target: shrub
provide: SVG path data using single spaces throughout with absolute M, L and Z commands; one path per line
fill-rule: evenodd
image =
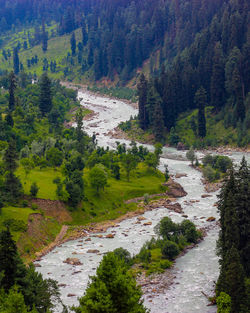
M 32 203 L 31 208 L 33 210 L 37 210 L 38 209 L 38 205 L 34 203 Z
M 221 313 L 230 313 L 231 311 L 231 297 L 227 294 L 225 292 L 221 292 L 219 296 L 216 300 L 217 304 L 218 311 L 216 312 Z
M 144 194 L 144 204 L 146 204 L 146 206 L 149 202 L 149 194 L 145 193 L 147 194 Z
M 148 248 L 144 245 L 141 249 L 138 255 L 139 260 L 142 262 L 149 263 L 151 260 L 151 252 L 147 249 Z
M 220 178 L 220 174 L 219 172 L 214 170 L 210 165 L 208 165 L 204 168 L 203 169 L 203 174 L 206 179 L 210 182 L 212 182 Z
M 167 240 L 163 245 L 161 250 L 162 252 L 163 257 L 168 259 L 172 260 L 178 255 L 180 251 L 178 245 L 174 242 Z
M 180 229 L 184 237 L 186 238 L 187 242 L 194 243 L 196 243 L 198 238 L 199 238 L 199 234 L 195 226 L 192 222 L 188 220 L 184 220 L 180 225 Z
M 28 201 L 27 200 L 23 200 L 21 205 L 22 205 L 23 208 L 27 208 L 28 206 Z
M 39 187 L 38 187 L 36 182 L 33 182 L 31 186 L 30 191 L 31 196 L 36 197 L 39 190 Z
M 127 264 L 130 264 L 132 259 L 131 260 L 131 256 L 130 254 L 126 249 L 122 248 L 118 248 L 113 251 L 116 256 L 122 260 Z

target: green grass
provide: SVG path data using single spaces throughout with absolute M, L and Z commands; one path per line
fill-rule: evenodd
M 35 212 L 29 208 L 23 208 L 17 207 L 10 206 L 2 208 L 2 212 L 0 215 L 0 229 L 1 231 L 4 227 L 3 222 L 8 219 L 22 220 L 26 225 L 29 216 L 32 212 L 33 214 Z M 12 231 L 13 236 L 14 240 L 16 240 L 17 241 L 21 233 L 20 231 Z
M 108 95 L 116 98 L 129 100 L 133 102 L 136 102 L 137 100 L 137 94 L 136 96 L 137 91 L 133 89 L 125 87 L 109 87 L 111 88 L 105 87 L 99 87 L 95 85 L 94 86 L 87 88 L 91 91 L 94 92 L 98 92 L 102 94 Z
M 56 186 L 57 185 L 53 184 L 53 180 L 57 177 L 62 177 L 60 169 L 55 169 L 51 168 L 41 169 L 37 168 L 33 169 L 26 177 L 23 167 L 19 167 L 16 174 L 20 179 L 23 185 L 25 194 L 27 194 L 28 195 L 30 191 L 30 187 L 33 182 L 36 182 L 39 188 L 38 192 L 37 197 L 43 199 L 57 200 L 58 199 L 56 195 Z
M 81 76 L 77 74 L 77 73 L 81 66 L 77 64 L 77 60 L 75 58 L 75 65 L 73 66 L 66 62 L 67 55 L 71 50 L 70 39 L 71 35 L 66 35 L 62 36 L 51 37 L 48 41 L 48 49 L 45 54 L 42 50 L 42 44 L 33 47 L 26 50 L 21 49 L 19 53 L 19 58 L 20 62 L 24 65 L 25 70 L 33 74 L 36 73 L 39 77 L 43 72 L 43 60 L 45 57 L 50 65 L 50 61 L 56 61 L 57 65 L 57 69 L 55 73 L 52 73 L 49 71 L 51 77 L 57 79 L 63 78 L 64 74 L 64 70 L 67 66 L 70 72 L 73 67 L 75 72 L 74 76 Z M 27 31 L 35 32 L 33 28 L 17 33 L 12 39 L 12 34 L 4 38 L 4 42 L 0 51 L 1 69 L 5 70 L 9 70 L 13 66 L 12 62 L 12 57 L 7 61 L 3 59 L 2 53 L 3 49 L 8 50 L 10 48 L 11 52 L 16 45 L 18 40 L 22 43 L 26 40 L 26 36 Z M 39 60 L 38 63 L 33 65 L 29 68 L 27 66 L 27 60 L 35 56 L 36 54 Z M 75 32 L 77 42 L 81 41 L 81 29 L 77 29 Z M 56 29 L 56 25 L 53 25 L 47 29 L 51 33 L 52 29 Z
M 85 196 L 87 200 L 83 201 L 82 207 L 72 211 L 73 220 L 72 224 L 79 225 L 86 224 L 90 222 L 97 222 L 105 220 L 114 219 L 121 215 L 127 213 L 125 212 L 136 210 L 137 206 L 135 203 L 125 204 L 124 201 L 138 197 L 142 197 L 145 193 L 152 194 L 162 193 L 165 189 L 162 185 L 164 178 L 163 174 L 159 172 L 151 172 L 144 166 L 141 163 L 138 168 L 132 174 L 129 183 L 125 177 L 125 173 L 122 173 L 121 180 L 116 180 L 113 178 L 109 178 L 107 187 L 97 195 L 95 190 L 89 185 L 85 187 Z M 85 182 L 88 178 L 88 171 L 85 169 Z

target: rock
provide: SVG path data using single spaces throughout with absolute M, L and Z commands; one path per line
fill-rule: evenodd
M 177 146 L 177 150 L 179 151 L 186 150 L 186 146 L 181 142 L 178 142 Z
M 146 220 L 146 218 L 142 216 L 140 216 L 136 218 L 138 219 L 136 220 L 141 221 Z
M 71 274 L 74 275 L 75 275 L 82 272 L 83 271 L 76 271 Z
M 179 179 L 177 178 L 187 177 L 187 174 L 185 173 L 177 173 L 175 176 L 175 178 Z
M 170 197 L 177 198 L 186 196 L 187 194 L 181 185 L 175 182 L 170 178 L 168 182 L 164 184 L 164 185 L 168 187 L 168 191 L 167 189 L 166 194 Z
M 37 268 L 42 266 L 41 265 L 36 263 L 33 265 Z
M 142 225 L 144 226 L 148 226 L 152 225 L 152 222 L 147 222 Z
M 68 258 L 62 262 L 64 263 L 77 266 L 82 265 L 82 264 L 78 258 Z
M 57 287 L 66 287 L 67 285 L 62 283 L 57 285 L 59 286 Z
M 208 194 L 204 194 L 200 197 L 203 198 L 211 197 L 213 196 Z
M 76 297 L 76 295 L 74 294 L 68 294 L 67 297 Z
M 86 241 L 91 241 L 91 238 L 88 238 L 84 241 L 88 242 Z
M 114 238 L 114 234 L 109 234 L 105 236 L 107 237 L 105 238 L 107 238 L 111 239 Z
M 205 221 L 210 222 L 215 221 L 217 219 L 214 217 L 210 217 Z
M 95 249 L 90 249 L 86 252 L 89 253 L 96 253 L 94 254 L 101 252 L 99 250 Z
M 188 215 L 184 214 L 183 213 L 182 217 L 187 218 L 188 218 Z
M 181 205 L 179 203 L 175 203 L 173 204 L 169 204 L 165 205 L 166 208 L 173 211 L 177 213 L 183 213 L 183 211 Z
M 76 255 L 78 253 L 76 252 L 72 252 L 72 255 Z

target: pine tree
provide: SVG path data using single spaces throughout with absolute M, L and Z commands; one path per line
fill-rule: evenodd
M 84 47 L 87 43 L 88 39 L 88 34 L 86 30 L 86 25 L 85 21 L 83 21 L 82 30 L 82 43 Z
M 225 88 L 224 84 L 225 82 L 224 63 L 223 56 L 222 47 L 220 43 L 216 43 L 214 51 L 213 63 L 213 67 L 211 79 L 210 96 L 211 94 L 211 103 L 214 107 L 216 110 L 220 110 L 223 106 L 224 104 Z
M 19 61 L 18 50 L 16 47 L 13 51 L 13 67 L 15 75 L 18 75 L 19 74 L 20 66 Z
M 225 260 L 225 291 L 231 298 L 231 313 L 243 313 L 247 312 L 245 309 L 245 303 L 246 297 L 244 281 L 245 275 L 244 277 L 244 272 L 243 267 L 240 261 L 239 253 L 237 249 L 233 244 L 227 253 Z
M 17 249 L 15 243 L 12 238 L 12 236 L 9 230 L 9 229 L 5 230 L 0 233 L 0 273 L 3 273 L 3 277 L 1 281 L 1 287 L 2 287 L 7 291 L 14 285 L 17 269 Z
M 159 96 L 156 100 L 156 102 L 154 108 L 153 127 L 153 131 L 157 142 L 161 142 L 163 140 L 164 136 L 164 127 L 163 114 L 161 104 L 161 100 Z
M 143 73 L 142 73 L 140 77 L 139 83 L 137 87 L 139 99 L 138 101 L 139 107 L 139 117 L 138 115 L 139 123 L 140 127 L 144 130 L 146 130 L 148 126 L 148 114 L 146 106 L 147 104 L 147 81 Z
M 243 158 L 239 170 L 236 174 L 236 182 L 237 186 L 236 197 L 236 212 L 238 217 L 239 237 L 239 251 L 241 259 L 242 264 L 247 276 L 250 277 L 250 244 L 249 240 L 250 236 L 250 183 L 249 185 L 250 179 L 250 171 L 247 163 L 244 156 Z
M 12 112 L 15 108 L 15 90 L 17 85 L 16 84 L 16 78 L 14 72 L 12 71 L 9 76 L 9 112 Z
M 207 97 L 205 89 L 202 87 L 198 89 L 195 95 L 195 102 L 198 108 L 198 133 L 199 137 L 204 138 L 206 135 L 206 123 L 205 112 L 205 108 L 207 101 Z
M 47 51 L 48 45 L 48 32 L 47 34 L 46 30 L 44 22 L 43 21 L 42 28 L 42 49 L 44 53 Z
M 39 103 L 39 107 L 41 112 L 43 116 L 50 112 L 52 108 L 52 99 L 51 86 L 51 82 L 46 72 L 42 75 L 40 82 L 40 86 Z
M 16 143 L 14 139 L 10 139 L 7 149 L 6 149 L 3 157 L 4 163 L 4 164 L 6 171 L 10 172 L 14 172 L 17 168 L 17 159 L 18 157 L 16 149 Z
M 140 313 L 144 313 L 149 312 L 144 307 L 141 299 L 142 293 L 139 287 L 137 287 L 136 282 L 132 276 L 128 273 L 127 268 L 123 260 L 122 260 L 112 252 L 104 256 L 97 270 L 96 276 L 92 277 L 92 281 L 88 286 L 85 295 L 80 300 L 80 306 L 73 310 L 78 313 L 84 312 L 87 313 L 114 313 L 118 312 L 127 313 L 133 312 Z
M 73 32 L 71 36 L 71 37 L 70 41 L 71 45 L 72 56 L 75 56 L 76 52 L 76 43 L 75 32 Z

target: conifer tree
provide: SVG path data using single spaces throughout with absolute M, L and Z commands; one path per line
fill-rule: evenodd
M 82 43 L 84 47 L 87 43 L 88 39 L 88 34 L 86 29 L 86 25 L 85 21 L 83 21 L 82 30 Z
M 71 37 L 70 41 L 71 45 L 72 56 L 75 56 L 76 52 L 76 43 L 75 32 L 73 32 L 71 36 Z
M 19 61 L 18 50 L 16 47 L 13 51 L 13 67 L 15 75 L 18 75 L 19 74 L 20 66 Z
M 216 43 L 214 51 L 213 64 L 213 69 L 212 71 L 210 92 L 211 98 L 211 104 L 214 106 L 215 110 L 219 110 L 223 107 L 224 103 L 225 89 L 224 85 L 225 81 L 224 64 L 223 56 L 222 47 L 220 43 Z
M 42 49 L 44 53 L 47 51 L 48 45 L 48 33 L 46 31 L 45 24 L 43 21 L 42 28 Z
M 141 299 L 142 294 L 140 288 L 136 286 L 136 283 L 133 277 L 128 273 L 127 268 L 123 260 L 122 260 L 113 253 L 109 253 L 104 256 L 102 261 L 98 267 L 96 276 L 92 277 L 92 281 L 88 286 L 85 295 L 80 300 L 80 306 L 73 309 L 77 313 L 83 313 L 81 312 L 90 313 L 117 313 L 115 312 L 130 313 L 134 312 L 139 313 L 145 313 L 149 311 L 143 306 L 143 302 Z
M 9 229 L 5 230 L 0 233 L 0 273 L 3 273 L 3 277 L 1 281 L 1 287 L 2 287 L 7 291 L 14 285 L 17 269 L 17 249 L 15 243 L 12 238 L 12 236 Z
M 139 107 L 139 117 L 138 115 L 140 127 L 144 130 L 146 130 L 148 126 L 148 114 L 146 106 L 147 104 L 147 81 L 143 73 L 142 73 L 140 77 L 139 83 L 137 87 L 139 99 L 138 101 Z
M 239 170 L 236 174 L 237 191 L 236 192 L 236 201 L 237 205 L 236 208 L 236 212 L 238 217 L 239 237 L 239 251 L 242 264 L 245 272 L 248 277 L 250 276 L 250 244 L 249 240 L 250 236 L 250 180 L 250 172 L 249 167 L 244 157 L 243 158 Z
M 195 102 L 198 108 L 198 133 L 199 137 L 204 138 L 206 135 L 206 123 L 205 112 L 205 108 L 207 101 L 207 97 L 205 89 L 202 87 L 198 89 L 195 95 Z
M 52 108 L 52 99 L 51 86 L 51 82 L 46 72 L 42 75 L 40 82 L 40 86 L 39 103 L 39 107 L 41 112 L 43 116 L 50 112 Z
M 164 135 L 164 127 L 163 114 L 161 105 L 161 101 L 160 97 L 158 97 L 155 104 L 154 109 L 153 125 L 153 129 L 156 141 L 160 143 L 163 139 Z
M 17 85 L 16 84 L 16 78 L 14 72 L 12 71 L 9 76 L 9 112 L 12 112 L 15 108 L 15 90 Z

